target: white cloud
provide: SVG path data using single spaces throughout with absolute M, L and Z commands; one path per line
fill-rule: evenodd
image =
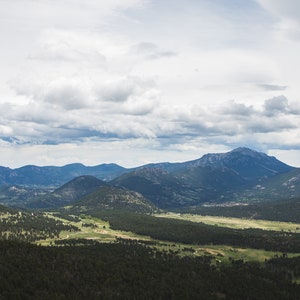
M 58 60 L 61 63 L 66 63 L 83 62 L 96 64 L 98 67 L 101 66 L 105 67 L 106 61 L 106 57 L 102 52 L 105 48 L 105 39 L 103 36 L 101 41 L 97 35 L 89 32 L 69 30 L 48 29 L 41 32 L 39 40 L 37 44 L 37 49 L 28 58 L 34 59 L 54 61 Z
M 152 60 L 153 59 L 157 59 L 167 57 L 175 56 L 178 54 L 177 53 L 170 50 L 161 50 L 156 44 L 148 42 L 141 42 L 137 44 L 133 46 L 132 45 L 131 51 L 133 54 L 137 54 L 143 56 L 144 58 Z
M 299 148 L 297 149 L 288 149 L 284 150 L 275 148 L 273 150 L 272 148 L 268 150 L 268 154 L 272 156 L 274 156 L 280 160 L 292 166 L 299 167 L 300 165 L 300 152 Z

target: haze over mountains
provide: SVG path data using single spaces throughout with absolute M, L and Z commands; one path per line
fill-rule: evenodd
M 33 207 L 54 207 L 72 204 L 97 191 L 102 187 L 102 193 L 98 193 L 96 198 L 100 201 L 104 189 L 111 199 L 118 199 L 111 194 L 128 194 L 123 199 L 129 198 L 133 201 L 134 195 L 141 200 L 143 195 L 145 204 L 149 200 L 153 206 L 164 209 L 174 209 L 200 205 L 206 203 L 216 203 L 248 201 L 259 201 L 285 199 L 300 196 L 300 169 L 292 167 L 278 160 L 263 153 L 244 148 L 237 148 L 227 153 L 207 154 L 196 160 L 179 163 L 166 163 L 150 164 L 130 169 L 124 168 L 115 164 L 105 164 L 92 167 L 87 167 L 81 164 L 72 164 L 61 167 L 49 167 L 26 166 L 16 169 L 0 167 L 0 183 L 2 187 L 0 194 L 2 203 L 10 205 L 17 205 Z M 49 188 L 58 187 L 53 191 L 47 192 L 43 189 L 35 191 L 34 196 L 31 188 L 38 187 Z M 136 192 L 129 196 L 129 191 Z

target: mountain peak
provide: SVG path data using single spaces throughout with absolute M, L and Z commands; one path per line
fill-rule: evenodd
M 271 157 L 266 154 L 262 152 L 259 152 L 255 150 L 245 147 L 239 147 L 225 153 L 209 153 L 202 156 L 198 161 L 202 164 L 207 164 L 224 163 L 224 161 L 238 157 L 242 157 L 245 156 L 254 158 L 258 159 L 262 158 L 263 159 L 276 159 L 273 157 Z
M 256 151 L 245 147 L 240 147 L 226 153 L 207 154 L 203 156 L 198 160 L 193 163 L 192 167 L 203 166 L 210 166 L 216 168 L 223 168 L 223 167 L 234 170 L 238 174 L 248 181 L 258 180 L 260 178 L 264 178 L 271 177 L 279 173 L 283 173 L 291 170 L 293 168 L 287 165 L 273 157 L 261 152 Z
M 256 157 L 260 156 L 267 157 L 267 155 L 265 153 L 259 152 L 249 148 L 245 147 L 239 147 L 235 149 L 234 149 L 226 154 L 235 153 L 237 153 L 241 155 L 252 156 L 252 157 Z
M 230 151 L 229 153 L 231 152 L 246 153 L 256 153 L 258 152 L 254 150 L 246 147 L 240 147 L 236 148 Z

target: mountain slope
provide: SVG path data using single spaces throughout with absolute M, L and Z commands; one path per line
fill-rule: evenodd
M 180 205 L 180 203 L 186 203 L 193 199 L 192 194 L 194 193 L 196 196 L 196 192 L 192 190 L 192 188 L 185 185 L 183 181 L 175 176 L 161 169 L 155 168 L 141 168 L 131 173 L 125 174 L 117 178 L 111 182 L 111 184 L 122 187 L 124 187 L 127 189 L 136 191 L 140 193 L 145 197 L 150 200 L 156 205 L 161 208 L 166 208 Z
M 239 199 L 244 198 L 250 200 L 268 201 L 284 199 L 290 199 L 300 197 L 300 168 L 295 168 L 288 172 L 280 174 L 276 176 L 269 178 L 254 185 L 248 188 L 244 189 L 240 191 L 235 195 L 234 199 Z
M 232 200 L 232 197 L 238 195 L 242 198 L 244 189 L 251 189 L 252 186 L 260 184 L 271 178 L 275 178 L 281 174 L 285 174 L 295 169 L 268 155 L 245 148 L 238 148 L 230 152 L 218 154 L 208 154 L 197 160 L 174 165 L 165 163 L 149 165 L 145 168 L 138 169 L 130 173 L 124 174 L 112 181 L 113 184 L 133 190 L 138 191 L 157 205 L 162 208 L 175 208 L 187 206 L 196 205 L 207 202 L 222 202 Z
M 50 191 L 46 189 L 40 189 L 15 185 L 4 185 L 0 187 L 0 203 L 4 205 L 11 206 L 22 207 L 26 207 L 27 203 L 33 200 L 43 196 L 47 195 Z
M 223 192 L 245 183 L 246 182 L 233 171 L 224 167 L 216 169 L 210 166 L 199 166 L 185 169 L 180 169 L 171 173 L 157 168 L 147 168 L 139 169 L 130 173 L 122 175 L 111 182 L 112 184 L 136 191 L 142 194 L 156 205 L 161 208 L 165 209 L 183 206 L 187 206 L 196 205 L 201 203 L 219 200 L 223 196 Z

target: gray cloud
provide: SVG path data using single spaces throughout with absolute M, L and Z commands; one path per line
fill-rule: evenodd
M 226 106 L 225 106 L 220 109 L 220 113 L 224 114 L 240 116 L 246 117 L 251 115 L 256 112 L 255 111 L 253 107 L 254 106 L 247 106 L 246 104 L 242 103 L 237 103 L 234 101 L 230 101 L 226 103 Z
M 288 111 L 288 101 L 286 97 L 282 95 L 280 96 L 274 97 L 265 101 L 264 107 L 266 115 L 272 115 L 280 113 L 284 113 Z
M 63 83 L 62 85 L 58 85 L 50 87 L 43 97 L 43 101 L 47 102 L 51 104 L 55 104 L 60 106 L 67 110 L 80 109 L 88 106 L 88 100 L 89 102 L 88 96 L 85 92 L 80 86 L 70 83 Z
M 252 120 L 247 124 L 246 125 L 245 131 L 247 132 L 258 133 L 264 133 L 281 132 L 296 128 L 297 128 L 296 124 L 295 124 L 287 119 L 277 119 L 265 118 L 257 117 L 256 119 Z
M 287 99 L 283 96 L 266 100 L 262 110 L 233 101 L 228 102 L 219 108 L 204 108 L 195 105 L 188 107 L 183 106 L 173 107 L 162 107 L 157 98 L 155 90 L 143 90 L 139 93 L 133 94 L 125 102 L 111 102 L 108 107 L 100 105 L 87 106 L 66 110 L 66 106 L 59 105 L 55 108 L 49 101 L 34 101 L 26 105 L 10 105 L 10 109 L 5 109 L 6 106 L 2 106 L 2 111 L 9 110 L 8 114 L 2 113 L 2 126 L 0 126 L 0 136 L 8 141 L 13 137 L 21 141 L 46 144 L 58 144 L 68 141 L 82 141 L 88 138 L 102 139 L 107 138 L 114 138 L 122 140 L 130 138 L 157 138 L 174 143 L 186 142 L 197 138 L 219 140 L 231 140 L 240 135 L 251 135 L 285 132 L 296 129 L 298 125 L 297 116 L 291 113 Z
M 236 136 L 245 135 L 253 135 L 289 132 L 297 129 L 299 125 L 298 118 L 290 108 L 286 97 L 282 96 L 266 100 L 261 109 L 248 106 L 243 103 L 238 103 L 234 101 L 230 101 L 218 108 L 212 109 L 211 107 L 204 110 L 191 107 L 190 110 L 173 111 L 173 117 L 171 109 L 167 117 L 172 118 L 172 122 L 177 125 L 174 129 L 174 136 L 179 132 L 187 137 L 195 137 L 195 135 L 204 138 L 214 138 L 222 140 L 232 139 Z M 172 129 L 170 133 L 170 137 L 172 135 Z
M 129 97 L 135 92 L 134 82 L 131 80 L 122 79 L 124 80 L 119 80 L 111 82 L 109 82 L 103 85 L 97 89 L 98 98 L 103 101 L 112 102 L 116 102 L 121 103 L 127 101 Z
M 87 87 L 83 86 L 79 80 L 70 78 L 60 78 L 52 80 L 46 81 L 46 79 L 43 81 L 32 82 L 29 80 L 27 80 L 22 83 L 15 81 L 13 87 L 17 94 L 23 96 L 30 98 L 37 106 L 41 107 L 44 106 L 40 103 L 44 102 L 50 105 L 54 108 L 58 106 L 68 110 L 78 109 L 86 107 L 89 105 L 89 92 Z
M 265 101 L 264 107 L 265 113 L 268 116 L 273 116 L 279 114 L 299 114 L 299 110 L 298 112 L 296 108 L 291 107 L 289 103 L 287 98 L 285 96 L 281 95 L 281 96 L 274 97 Z

